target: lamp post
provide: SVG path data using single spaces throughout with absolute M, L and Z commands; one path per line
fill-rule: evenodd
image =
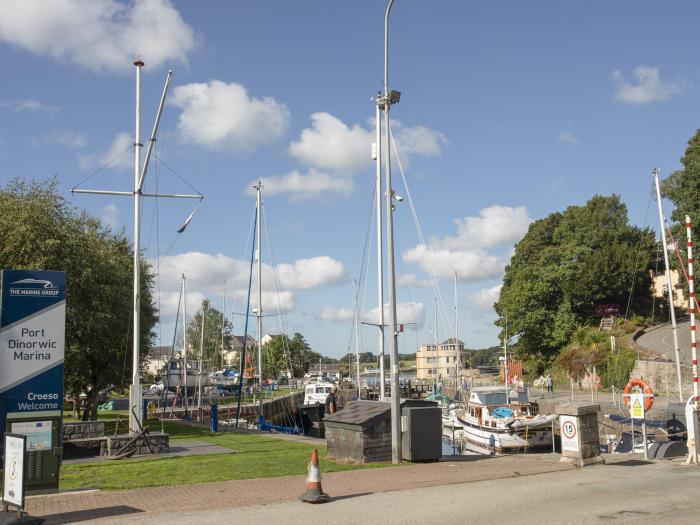
M 393 216 L 393 194 L 391 180 L 391 144 L 389 111 L 392 104 L 399 103 L 400 93 L 389 89 L 388 72 L 388 24 L 390 12 L 395 0 L 389 0 L 385 16 L 384 61 L 384 95 L 382 99 L 385 120 L 386 154 L 385 162 L 387 231 L 387 264 L 389 284 L 390 307 L 389 311 L 391 335 L 390 370 L 391 386 L 391 420 L 392 442 L 392 463 L 397 464 L 402 461 L 401 438 L 401 420 L 399 390 L 397 313 L 396 296 L 394 249 Z

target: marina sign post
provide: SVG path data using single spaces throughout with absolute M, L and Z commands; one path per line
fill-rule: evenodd
M 0 313 L 0 431 L 25 436 L 28 459 L 32 464 L 42 465 L 40 469 L 33 469 L 25 482 L 29 491 L 50 491 L 58 489 L 58 469 L 62 452 L 60 446 L 64 389 L 64 365 L 66 298 L 66 273 L 60 271 L 2 270 Z

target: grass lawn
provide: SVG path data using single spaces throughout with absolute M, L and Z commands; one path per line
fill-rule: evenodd
M 60 488 L 64 490 L 94 488 L 106 490 L 117 490 L 155 486 L 191 484 L 207 482 L 305 474 L 313 445 L 305 443 L 272 438 L 265 435 L 230 432 L 211 433 L 208 428 L 192 426 L 173 421 L 166 421 L 163 428 L 170 434 L 172 442 L 187 440 L 198 440 L 232 449 L 234 453 L 226 454 L 179 457 L 159 459 L 149 458 L 67 465 L 61 468 Z M 383 467 L 391 465 L 386 463 L 367 465 L 340 464 L 326 458 L 326 447 L 319 447 L 319 453 L 322 472 L 328 472 Z M 122 419 L 119 429 L 126 429 L 128 415 L 124 413 L 100 413 L 100 419 L 106 422 L 105 434 L 112 433 L 118 416 Z M 148 423 L 152 431 L 160 430 L 161 422 L 153 420 Z

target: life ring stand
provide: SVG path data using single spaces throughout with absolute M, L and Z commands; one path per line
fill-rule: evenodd
M 624 396 L 625 403 L 628 409 L 630 406 L 631 402 L 629 394 L 631 393 L 632 388 L 639 387 L 646 395 L 644 399 L 644 407 L 646 412 L 652 407 L 653 403 L 653 390 L 644 380 L 640 379 L 630 379 L 630 380 L 625 387 L 624 391 L 625 397 Z

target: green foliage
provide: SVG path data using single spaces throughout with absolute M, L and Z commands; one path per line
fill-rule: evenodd
M 227 352 L 231 347 L 232 333 L 232 323 L 224 317 L 222 313 L 212 306 L 209 300 L 205 299 L 188 326 L 187 334 L 188 340 L 188 346 L 191 346 L 194 355 L 198 358 L 202 357 L 205 369 L 223 367 L 222 340 L 223 335 L 223 351 Z M 202 316 L 204 316 L 204 351 L 202 356 L 200 348 L 202 340 Z
M 686 236 L 685 221 L 685 216 L 689 215 L 693 225 L 698 225 L 700 220 L 700 130 L 688 141 L 688 146 L 681 160 L 683 168 L 673 173 L 661 183 L 662 194 L 673 202 L 675 206 L 670 218 L 675 223 L 671 229 L 679 245 L 685 245 Z M 687 255 L 686 250 L 680 249 L 684 267 L 687 263 Z M 678 268 L 679 264 L 677 259 L 674 255 L 671 260 L 672 267 Z M 698 231 L 696 226 L 693 231 Z
M 628 224 L 626 207 L 616 195 L 608 196 L 594 196 L 583 206 L 570 206 L 563 212 L 554 213 L 532 224 L 524 238 L 516 245 L 514 254 L 506 270 L 499 300 L 494 306 L 500 318 L 495 323 L 503 329 L 508 318 L 508 336 L 514 340 L 514 352 L 524 359 L 535 357 L 539 374 L 569 342 L 577 327 L 592 322 L 596 305 L 615 303 L 626 309 L 631 290 L 630 313 L 649 312 L 651 303 L 651 283 L 648 270 L 657 250 L 653 233 L 647 229 L 643 230 Z
M 629 380 L 637 359 L 636 352 L 628 348 L 618 348 L 614 353 L 610 353 L 601 365 L 599 369 L 599 373 L 603 387 L 608 388 L 614 386 L 619 389 L 623 388 Z
M 328 358 L 321 358 L 320 354 L 312 351 L 310 346 L 301 333 L 295 333 L 291 340 L 285 335 L 280 335 L 273 338 L 263 347 L 263 376 L 270 378 L 277 378 L 287 372 L 291 365 L 292 377 L 299 378 L 303 376 L 308 370 L 311 363 L 318 363 L 320 358 L 327 363 Z
M 0 268 L 63 270 L 67 272 L 67 299 L 65 381 L 66 392 L 76 397 L 82 393 L 87 394 L 87 409 L 83 417 L 95 416 L 98 393 L 111 384 L 122 388 L 131 382 L 132 344 L 131 330 L 133 250 L 123 232 L 113 233 L 96 219 L 78 211 L 69 205 L 59 193 L 56 181 L 30 182 L 14 180 L 0 190 Z M 148 265 L 142 262 L 141 283 L 141 330 L 140 339 L 142 365 L 154 337 L 152 330 L 158 318 L 151 294 L 153 276 Z

